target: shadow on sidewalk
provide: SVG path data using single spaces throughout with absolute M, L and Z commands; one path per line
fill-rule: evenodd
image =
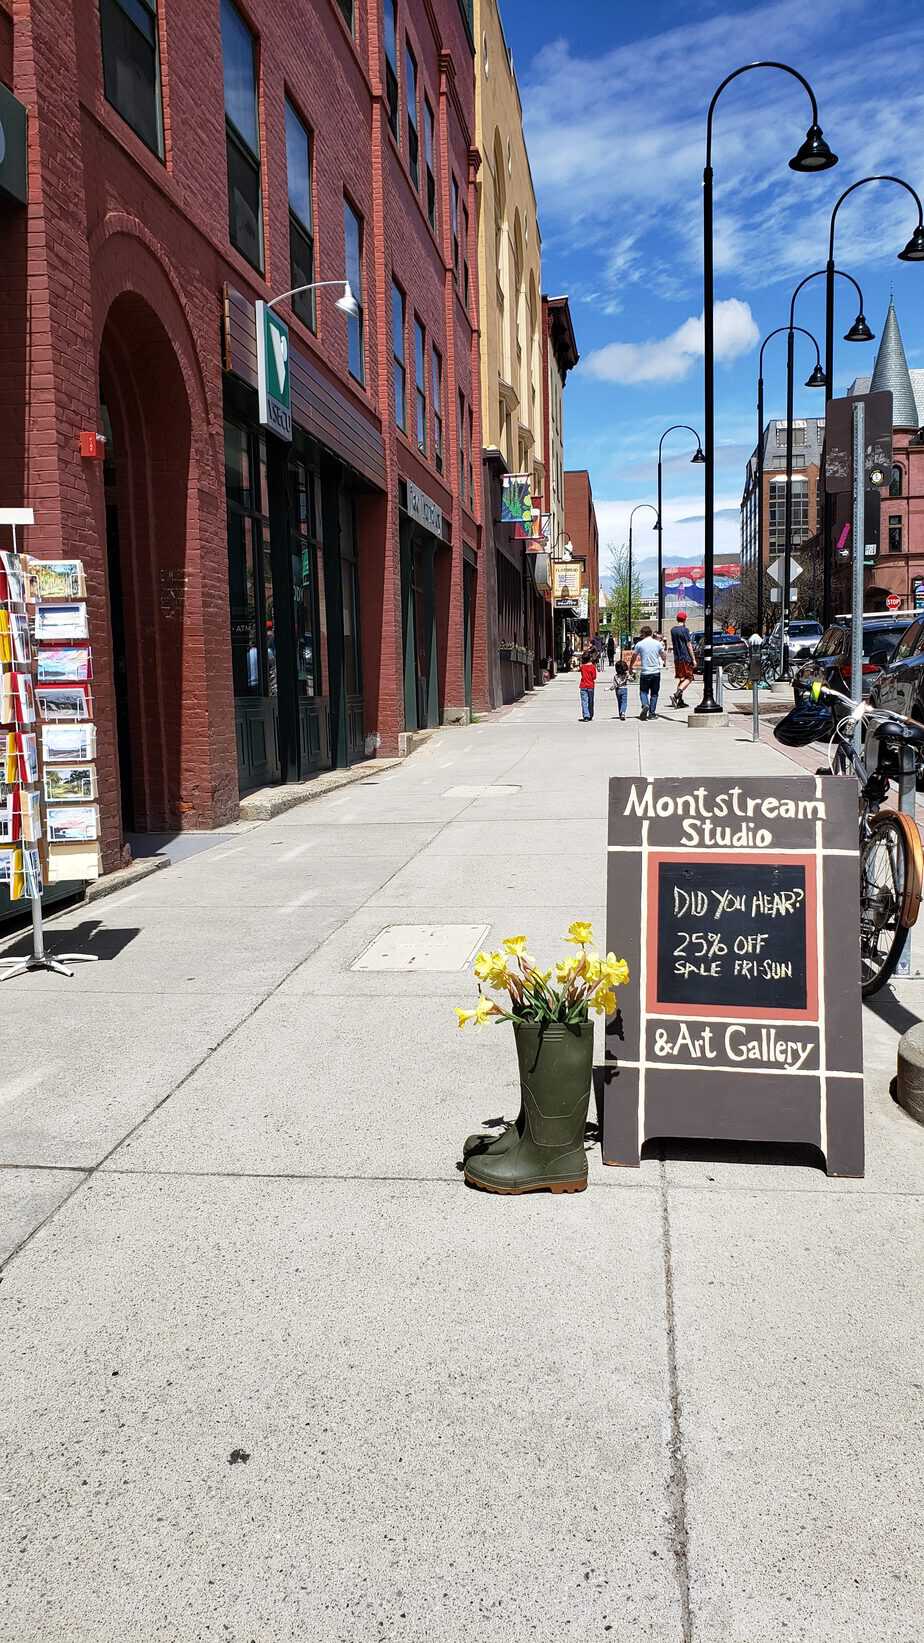
M 716 1140 L 696 1140 L 661 1138 L 644 1142 L 641 1154 L 642 1159 L 722 1164 L 745 1164 L 759 1166 L 811 1167 L 825 1174 L 825 1162 L 822 1152 L 813 1146 L 793 1143 L 753 1142 L 724 1142 Z
M 920 1022 L 921 1017 L 909 1009 L 892 993 L 891 989 L 887 987 L 864 1003 L 864 1007 L 869 1010 L 901 1035 Z
M 104 926 L 100 920 L 90 920 L 69 929 L 52 928 L 50 940 L 47 927 L 45 933 L 45 949 L 49 956 L 54 957 L 60 954 L 88 952 L 101 962 L 118 958 L 129 943 L 141 933 L 139 927 L 115 929 Z M 3 957 L 28 957 L 33 951 L 31 930 L 15 942 L 3 948 Z

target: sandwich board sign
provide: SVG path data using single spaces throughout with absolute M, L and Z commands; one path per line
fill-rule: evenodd
M 256 305 L 256 332 L 259 422 L 283 440 L 290 441 L 292 437 L 289 336 L 287 324 L 261 300 Z
M 842 778 L 808 776 L 779 778 L 613 778 L 610 783 L 606 947 L 627 957 L 631 982 L 620 990 L 620 1011 L 607 1022 L 605 1059 L 594 1075 L 602 1112 L 604 1163 L 637 1166 L 644 1141 L 654 1138 L 809 1144 L 821 1151 L 830 1175 L 862 1176 L 864 1161 L 856 788 Z

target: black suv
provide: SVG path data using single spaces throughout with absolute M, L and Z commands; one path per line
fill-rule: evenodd
M 794 697 L 797 706 L 816 679 L 844 694 L 851 695 L 851 636 L 852 620 L 849 615 L 837 616 L 818 642 L 811 656 L 796 669 L 793 678 Z M 867 696 L 911 624 L 916 625 L 914 611 L 864 614 L 862 643 L 863 665 L 863 695 Z
M 924 722 L 924 613 L 918 613 L 898 640 L 890 658 L 874 684 L 872 698 L 874 704 Z

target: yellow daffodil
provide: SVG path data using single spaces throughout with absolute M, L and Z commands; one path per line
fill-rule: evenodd
M 570 958 L 558 962 L 555 967 L 556 979 L 559 984 L 563 986 L 571 982 L 579 973 L 582 959 L 576 955 Z
M 513 937 L 504 939 L 503 946 L 505 952 L 514 957 L 519 958 L 524 954 L 527 943 L 527 937 L 524 935 L 518 935 Z
M 475 976 L 481 981 L 489 979 L 492 963 L 491 955 L 481 950 L 476 956 L 473 967 Z
M 491 1001 L 484 997 L 480 997 L 474 1013 L 475 1025 L 482 1026 L 487 1024 L 488 1020 L 498 1013 L 497 1006 Z
M 608 1016 L 616 1012 L 617 1002 L 615 993 L 604 984 L 597 988 L 590 998 L 590 1006 L 595 1012 L 604 1014 Z
M 476 1012 L 455 1007 L 455 1012 L 457 1016 L 459 1028 L 463 1028 L 468 1021 L 474 1018 Z
M 507 964 L 503 956 L 499 951 L 495 951 L 490 956 L 487 978 L 490 984 L 495 987 L 500 988 L 507 986 L 509 979 L 509 972 Z
M 587 921 L 574 921 L 569 927 L 566 939 L 573 944 L 585 947 L 593 938 L 592 924 Z
M 596 952 L 583 952 L 580 967 L 580 972 L 586 982 L 590 985 L 595 985 L 601 980 L 601 960 Z
M 601 963 L 600 970 L 600 979 L 610 987 L 626 985 L 629 980 L 629 970 L 627 962 L 623 959 L 617 959 L 611 951 Z

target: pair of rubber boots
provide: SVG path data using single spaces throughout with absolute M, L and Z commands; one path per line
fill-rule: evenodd
M 519 1194 L 547 1190 L 555 1194 L 585 1191 L 589 1174 L 584 1141 L 590 1095 L 592 1036 L 587 1055 L 575 1055 L 574 1034 L 563 1028 L 552 1029 L 545 1035 L 518 1033 L 517 1046 L 520 1069 L 521 1107 L 516 1121 L 508 1123 L 499 1135 L 473 1134 L 466 1139 L 463 1150 L 465 1180 L 472 1186 L 499 1194 Z

